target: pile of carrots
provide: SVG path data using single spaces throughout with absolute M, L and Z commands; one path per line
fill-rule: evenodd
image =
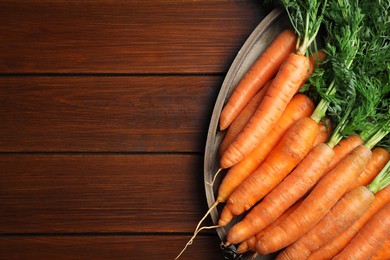
M 390 259 L 390 162 L 390 154 L 385 141 L 390 130 L 387 89 L 383 86 L 362 88 L 371 82 L 388 85 L 388 79 L 376 78 L 387 67 L 386 63 L 376 70 L 361 71 L 370 61 L 366 56 L 365 50 L 372 50 L 373 45 L 367 46 L 359 33 L 367 18 L 356 1 L 349 6 L 336 6 L 350 1 L 344 0 L 327 4 L 326 0 L 315 7 L 318 12 L 316 19 L 322 19 L 324 15 L 334 19 L 346 19 L 350 33 L 339 27 L 339 36 L 344 33 L 344 41 L 351 45 L 345 46 L 333 38 L 325 43 L 337 47 L 338 52 L 332 52 L 333 48 L 309 52 L 321 24 L 317 23 L 313 31 L 297 32 L 297 26 L 282 31 L 259 57 L 237 86 L 221 112 L 219 126 L 226 134 L 219 148 L 220 168 L 216 174 L 224 174 L 215 202 L 198 225 L 188 245 L 202 229 L 226 227 L 234 219 L 239 219 L 228 231 L 224 246 L 235 245 L 237 255 L 250 251 L 257 255 L 277 254 L 276 259 Z M 201 223 L 209 213 L 224 203 L 217 226 L 200 227 Z M 335 71 L 328 76 L 328 86 L 324 91 L 309 87 L 324 77 L 326 68 Z M 370 95 L 379 95 L 378 101 L 374 102 Z M 329 7 L 333 12 L 328 15 L 325 7 Z M 344 62 L 336 61 L 340 57 L 344 57 Z M 370 93 L 379 88 L 380 93 Z M 332 29 L 337 32 L 338 28 L 332 25 Z

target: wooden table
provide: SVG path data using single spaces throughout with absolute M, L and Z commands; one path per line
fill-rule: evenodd
M 214 104 L 224 77 L 238 51 L 249 35 L 268 12 L 257 0 L 223 0 L 79 1 L 27 1 L 1 0 L 0 5 L 0 248 L 0 259 L 173 259 L 180 251 L 191 235 L 198 221 L 207 210 L 203 180 L 203 160 L 207 131 Z M 214 230 L 200 234 L 180 259 L 222 259 L 218 237 Z

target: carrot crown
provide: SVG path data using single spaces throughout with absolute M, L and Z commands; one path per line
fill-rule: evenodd
M 390 161 L 387 162 L 387 163 L 381 171 L 367 187 L 370 190 L 374 193 L 375 193 L 381 190 L 386 187 L 390 184 Z

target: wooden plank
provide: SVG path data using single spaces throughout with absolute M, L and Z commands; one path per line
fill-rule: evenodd
M 202 155 L 168 154 L 130 154 L 126 155 L 106 154 L 87 155 L 35 154 L 2 154 L 0 158 L 0 233 L 23 233 L 112 232 L 192 232 L 200 219 L 207 210 L 203 180 Z
M 0 71 L 8 73 L 45 73 L 49 72 L 62 73 L 91 73 L 95 72 L 124 73 L 218 73 L 227 71 L 234 57 L 245 40 L 264 16 L 264 11 L 260 6 L 260 1 L 245 1 L 239 0 L 229 1 L 213 0 L 183 1 L 179 0 L 127 1 L 107 1 L 101 0 L 91 1 L 22 1 L 6 0 L 0 2 Z
M 169 236 L 157 235 L 151 236 L 145 235 L 133 236 L 103 235 L 101 236 L 58 236 L 0 237 L 0 258 L 5 259 L 86 259 L 146 259 L 150 260 L 173 259 L 175 258 L 189 238 L 189 236 Z M 219 241 L 216 236 L 206 237 L 200 235 L 179 259 L 182 260 L 216 260 L 223 259 L 221 250 L 219 248 Z
M 3 77 L 0 82 L 0 152 L 26 152 L 47 151 L 118 152 L 203 152 L 210 118 L 218 92 L 223 80 L 221 76 L 158 76 L 140 77 L 136 76 L 122 77 L 73 77 Z

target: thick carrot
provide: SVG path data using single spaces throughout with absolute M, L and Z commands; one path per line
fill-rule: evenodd
M 268 232 L 259 240 L 256 246 L 256 250 L 262 254 L 266 254 L 277 251 L 291 244 L 317 224 L 321 219 L 343 195 L 349 186 L 352 180 L 356 179 L 357 177 L 364 169 L 371 157 L 371 151 L 368 147 L 361 145 L 354 149 L 352 153 L 339 162 L 334 169 L 321 178 L 321 179 L 316 185 L 298 208 L 287 218 L 279 225 Z
M 350 188 L 351 189 L 358 186 L 363 185 L 368 185 L 378 174 L 390 159 L 390 154 L 385 148 L 379 147 L 374 147 L 372 150 L 372 157 L 365 169 L 358 177 L 353 183 Z
M 249 102 L 234 120 L 229 127 L 219 148 L 220 155 L 222 155 L 228 146 L 238 135 L 242 130 L 246 124 L 250 119 L 252 117 L 263 98 L 271 83 L 272 79 L 267 82 L 264 86 Z
M 378 249 L 382 246 L 385 241 L 390 235 L 390 203 L 387 203 L 384 207 L 375 214 L 364 226 L 359 232 L 343 250 L 337 255 L 333 259 L 337 260 L 356 259 L 368 259 L 374 255 Z
M 314 103 L 310 98 L 303 94 L 296 94 L 289 103 L 286 108 L 281 117 L 263 142 L 259 144 L 259 146 L 243 160 L 229 169 L 227 173 L 224 177 L 219 187 L 217 201 L 221 202 L 225 202 L 233 191 L 252 173 L 257 169 L 267 156 L 277 144 L 280 139 L 289 127 L 295 122 L 302 118 L 311 114 L 314 108 Z
M 295 259 L 305 259 L 309 256 L 311 252 L 316 250 L 327 242 L 335 237 L 354 222 L 366 212 L 370 205 L 374 200 L 375 197 L 372 191 L 365 186 L 358 186 L 345 194 L 317 224 L 304 235 L 286 248 L 277 256 L 276 260 Z
M 277 36 L 260 56 L 240 81 L 227 102 L 222 111 L 220 117 L 220 129 L 225 130 L 226 129 L 254 95 L 262 88 L 267 81 L 274 77 L 282 63 L 283 63 L 290 53 L 294 52 L 296 47 L 297 37 L 293 30 L 289 29 L 286 29 Z
M 371 260 L 381 260 L 390 259 L 390 238 L 389 236 L 380 248 L 377 251 L 370 259 Z
M 241 242 L 237 248 L 237 253 L 243 253 L 249 250 L 254 251 L 255 251 L 256 247 L 256 243 L 259 238 L 265 233 L 272 228 L 280 223 L 300 205 L 301 200 L 300 200 L 290 207 L 280 216 L 274 221 L 265 228 L 257 233 L 253 236 Z
M 236 244 L 252 236 L 264 228 L 277 219 L 280 215 L 308 192 L 314 185 L 326 170 L 333 156 L 334 152 L 332 148 L 326 144 L 322 143 L 311 150 L 308 154 L 288 176 L 277 186 L 257 205 L 239 222 L 230 229 L 227 236 L 227 241 L 232 244 Z
M 221 214 L 218 224 L 225 225 L 230 222 L 232 215 L 239 215 L 252 207 L 256 203 L 266 195 L 284 179 L 299 162 L 303 159 L 310 149 L 318 133 L 318 124 L 310 118 L 304 117 L 299 120 L 290 127 L 283 136 L 277 145 L 268 156 L 258 169 L 249 176 L 230 196 Z
M 340 234 L 324 245 L 317 250 L 312 252 L 307 259 L 314 260 L 323 260 L 330 259 L 340 252 L 352 239 L 359 231 L 371 218 L 377 212 L 385 205 L 390 202 L 390 186 L 389 186 L 379 191 L 375 194 L 375 198 L 373 202 L 365 213 L 355 222 L 349 227 Z
M 234 165 L 243 159 L 259 145 L 259 143 L 263 141 L 275 124 L 298 89 L 305 77 L 309 66 L 309 58 L 303 55 L 295 54 L 290 54 L 286 61 L 281 67 L 271 84 L 267 92 L 255 113 L 245 126 L 243 130 L 229 146 L 220 159 L 220 166 L 223 168 L 228 168 Z

